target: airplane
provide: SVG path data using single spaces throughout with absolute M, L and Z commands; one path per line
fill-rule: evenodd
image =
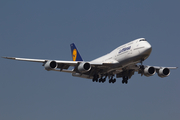
M 73 75 L 72 76 L 90 79 L 94 82 L 104 83 L 105 82 L 107 77 L 109 78 L 109 83 L 114 83 L 116 82 L 116 78 L 122 78 L 122 82 L 123 84 L 127 84 L 129 79 L 133 76 L 135 72 L 137 72 L 143 76 L 143 75 L 147 77 L 153 76 L 156 72 L 157 73 L 159 77 L 163 78 L 169 76 L 170 74 L 170 69 L 176 69 L 179 67 L 165 67 L 153 66 L 143 65 L 143 61 L 147 59 L 150 56 L 152 49 L 151 45 L 147 42 L 145 38 L 140 38 L 132 41 L 123 45 L 118 47 L 109 53 L 105 55 L 91 61 L 85 61 L 83 60 L 74 43 L 73 43 L 69 46 L 71 47 L 72 59 L 73 61 L 52 60 L 40 59 L 19 58 L 13 57 L 3 57 L 3 58 L 15 60 L 26 61 L 43 63 L 43 65 L 47 71 L 55 71 L 71 73 Z M 70 69 L 68 68 L 73 68 L 74 69 Z

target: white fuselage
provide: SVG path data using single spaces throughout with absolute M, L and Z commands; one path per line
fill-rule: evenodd
M 91 61 L 92 63 L 96 62 L 103 63 L 112 63 L 116 64 L 116 67 L 125 67 L 132 64 L 136 64 L 143 61 L 148 58 L 151 52 L 152 48 L 150 44 L 143 38 L 138 38 L 140 39 L 137 39 L 128 43 L 118 47 L 108 54 L 107 54 L 92 61 Z

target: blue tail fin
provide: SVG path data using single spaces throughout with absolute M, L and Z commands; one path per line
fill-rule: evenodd
M 73 43 L 70 45 L 71 49 L 72 57 L 73 61 L 83 61 L 83 60 L 80 55 L 74 43 Z

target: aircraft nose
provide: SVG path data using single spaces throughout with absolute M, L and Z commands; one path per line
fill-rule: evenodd
M 148 49 L 152 49 L 151 45 L 148 43 L 147 42 L 146 48 Z
M 146 51 L 150 54 L 152 50 L 152 47 L 148 42 L 146 46 Z

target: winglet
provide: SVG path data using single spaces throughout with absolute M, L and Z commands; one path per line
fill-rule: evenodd
M 73 42 L 70 46 L 71 48 L 72 57 L 73 61 L 83 61 L 83 60 L 78 51 L 74 43 Z

